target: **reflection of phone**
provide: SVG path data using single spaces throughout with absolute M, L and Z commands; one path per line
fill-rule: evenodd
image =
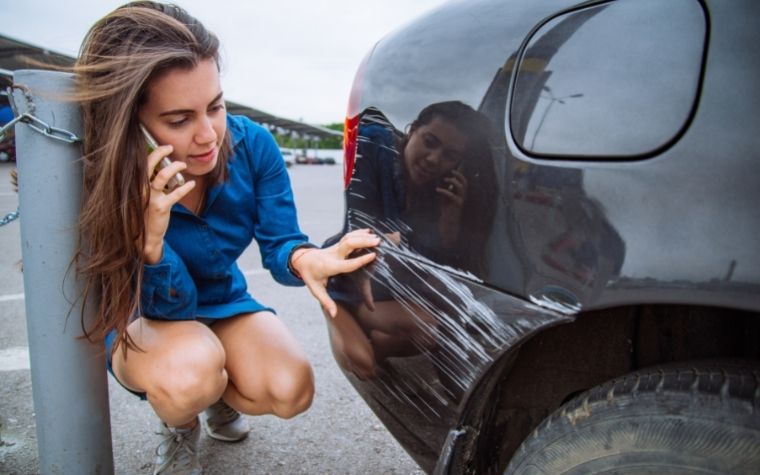
M 184 185 L 185 181 L 181 173 L 177 173 L 169 180 L 164 188 L 164 193 L 169 193 L 178 187 Z M 149 153 L 156 149 L 158 146 L 157 142 L 142 124 L 140 124 L 140 128 L 145 138 L 148 145 L 148 149 Z M 154 170 L 150 180 L 162 169 L 170 165 L 171 161 L 169 157 L 163 157 Z

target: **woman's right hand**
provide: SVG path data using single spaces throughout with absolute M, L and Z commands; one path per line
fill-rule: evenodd
M 173 176 L 185 169 L 187 165 L 180 161 L 174 161 L 168 166 L 161 170 L 150 180 L 154 170 L 163 157 L 167 157 L 173 150 L 172 145 L 161 145 L 148 155 L 148 174 L 150 186 L 150 193 L 148 206 L 144 216 L 145 230 L 145 244 L 143 250 L 144 259 L 147 264 L 156 264 L 161 260 L 163 252 L 163 240 L 168 228 L 171 208 L 192 190 L 195 186 L 195 181 L 191 180 L 169 193 L 164 193 L 164 187 Z

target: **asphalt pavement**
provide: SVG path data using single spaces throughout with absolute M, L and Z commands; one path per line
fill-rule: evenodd
M 254 243 L 241 257 L 240 264 L 248 279 L 249 289 L 258 300 L 275 308 L 300 342 L 311 359 L 316 378 L 316 396 L 311 410 L 290 420 L 281 420 L 273 416 L 247 417 L 253 430 L 246 440 L 233 444 L 219 442 L 204 436 L 201 440 L 201 461 L 207 474 L 395 474 L 422 473 L 414 462 L 390 435 L 349 384 L 332 358 L 325 325 L 318 305 L 305 288 L 280 287 L 261 266 L 258 250 Z M 19 231 L 19 222 L 15 221 L 0 228 L 0 474 L 15 475 L 38 473 L 36 434 L 28 353 Z M 149 405 L 124 390 L 109 375 L 109 394 L 115 474 L 151 474 L 155 448 L 160 439 L 154 432 L 157 423 Z M 296 199 L 301 227 L 316 244 L 341 229 L 343 209 L 341 165 L 295 165 L 289 169 Z M 0 163 L 0 219 L 17 208 L 18 200 L 7 178 L 12 164 Z M 66 437 L 66 428 L 61 426 L 61 437 Z

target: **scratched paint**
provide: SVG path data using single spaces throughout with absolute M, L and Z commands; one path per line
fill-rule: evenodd
M 414 454 L 429 454 L 430 460 L 420 462 L 425 466 L 432 466 L 446 444 L 445 435 L 460 427 L 459 415 L 469 396 L 469 392 L 498 358 L 542 328 L 573 319 L 572 315 L 558 312 L 567 308 L 550 308 L 521 300 L 483 286 L 467 272 L 441 266 L 404 246 L 382 242 L 376 262 L 369 268 L 351 277 L 357 279 L 370 279 L 374 287 L 386 290 L 392 303 L 401 309 L 410 348 L 398 354 L 386 354 L 382 360 L 378 360 L 372 377 L 357 378 L 350 368 L 343 367 L 351 382 L 386 426 L 399 440 L 410 439 L 405 445 L 416 444 L 424 446 Z M 399 313 L 390 311 L 377 316 L 381 318 L 398 318 Z M 360 308 L 352 314 L 359 321 L 364 310 Z
M 481 275 L 488 275 L 482 263 L 488 243 L 476 237 L 478 229 L 488 233 L 493 215 L 478 209 L 478 226 L 463 224 L 457 230 L 468 247 L 445 246 L 438 224 L 446 216 L 435 208 L 436 192 L 428 195 L 427 201 L 418 199 L 400 177 L 399 167 L 404 166 L 403 137 L 377 110 L 362 116 L 356 164 L 346 194 L 347 209 L 344 232 L 350 229 L 369 228 L 382 239 L 375 261 L 366 269 L 330 280 L 330 291 L 340 308 L 339 322 L 328 321 L 336 361 L 371 407 L 396 437 L 424 447 L 420 452 L 435 458 L 445 443 L 446 434 L 463 430 L 457 427 L 458 417 L 472 390 L 495 361 L 541 328 L 570 320 L 581 308 L 560 289 L 541 289 L 527 301 L 484 285 Z M 458 168 L 471 194 L 487 193 L 495 196 L 502 192 L 491 187 L 481 176 L 496 173 L 481 164 L 479 169 Z M 464 204 L 463 217 L 473 211 Z M 372 295 L 372 305 L 366 302 L 366 292 Z
M 384 243 L 379 250 L 377 258 L 371 269 L 364 271 L 374 282 L 387 290 L 395 301 L 406 311 L 405 318 L 417 329 L 409 335 L 409 341 L 419 354 L 424 356 L 449 381 L 449 387 L 431 382 L 429 373 L 412 371 L 405 379 L 383 378 L 375 382 L 381 390 L 414 408 L 426 418 L 437 418 L 442 416 L 435 406 L 423 403 L 431 398 L 446 406 L 454 403 L 453 396 L 470 388 L 481 375 L 481 371 L 491 365 L 502 349 L 511 347 L 533 330 L 551 322 L 569 319 L 555 311 L 516 299 L 498 299 L 500 317 L 494 309 L 476 296 L 469 284 L 479 284 L 472 274 L 436 264 L 425 257 L 415 253 L 403 244 L 396 246 Z M 367 227 L 373 228 L 369 223 L 362 223 Z

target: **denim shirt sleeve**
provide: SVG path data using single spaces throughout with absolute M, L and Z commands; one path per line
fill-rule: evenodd
M 165 240 L 161 261 L 154 265 L 145 265 L 141 290 L 141 313 L 148 318 L 180 320 L 194 319 L 196 315 L 197 303 L 197 293 L 195 285 L 184 263 Z
M 300 231 L 289 177 L 284 161 L 272 136 L 267 131 L 258 134 L 249 146 L 253 148 L 250 152 L 254 158 L 255 195 L 256 219 L 254 225 L 254 236 L 259 246 L 263 266 L 268 269 L 275 280 L 284 285 L 294 286 L 303 285 L 303 281 L 294 275 L 289 269 L 288 262 L 293 248 L 308 241 L 308 237 Z

